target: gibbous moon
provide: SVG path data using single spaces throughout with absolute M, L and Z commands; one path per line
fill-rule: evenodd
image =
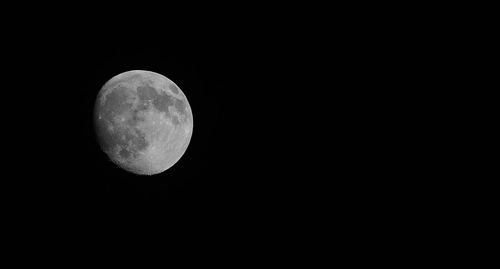
M 170 168 L 182 157 L 188 146 L 191 138 L 193 127 L 193 119 L 191 109 L 186 97 L 180 88 L 173 81 L 162 75 L 151 71 L 135 70 L 119 74 L 109 80 L 100 90 L 95 105 L 95 123 L 96 133 L 101 147 L 111 160 L 124 169 L 130 172 L 141 175 L 151 175 L 160 173 Z

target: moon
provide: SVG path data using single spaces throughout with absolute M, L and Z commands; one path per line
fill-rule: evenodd
M 102 149 L 112 161 L 125 170 L 140 175 L 152 175 L 161 173 L 168 169 L 178 162 L 185 152 L 191 139 L 193 127 L 193 118 L 191 108 L 184 93 L 173 81 L 162 75 L 151 71 L 139 70 L 133 70 L 116 75 L 104 84 L 100 90 L 95 102 L 95 128 L 99 143 Z

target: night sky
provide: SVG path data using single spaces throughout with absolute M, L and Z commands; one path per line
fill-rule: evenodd
M 343 100 L 317 96 L 322 92 L 337 93 L 331 88 L 339 84 L 334 79 L 328 84 L 317 85 L 317 77 L 340 77 L 339 73 L 316 72 L 315 61 L 323 61 L 322 55 L 317 53 L 318 43 L 299 35 L 293 26 L 286 32 L 277 26 L 257 28 L 251 23 L 233 30 L 220 32 L 205 29 L 180 34 L 144 35 L 129 33 L 99 36 L 91 32 L 73 30 L 70 35 L 57 31 L 26 36 L 12 51 L 16 58 L 11 68 L 17 72 L 15 82 L 21 83 L 27 91 L 16 91 L 16 104 L 23 104 L 21 113 L 15 117 L 18 138 L 22 139 L 22 150 L 17 151 L 16 173 L 8 175 L 13 186 L 6 189 L 13 207 L 20 205 L 39 218 L 66 219 L 85 223 L 116 223 L 130 216 L 130 223 L 143 222 L 142 217 L 159 219 L 159 223 L 182 223 L 199 227 L 244 227 L 265 228 L 265 222 L 277 229 L 285 223 L 276 220 L 299 217 L 298 212 L 312 214 L 329 195 L 316 195 L 315 190 L 331 192 L 321 184 L 340 181 L 331 179 L 339 165 L 336 153 L 326 149 L 327 142 L 343 143 L 327 133 L 330 128 L 337 131 L 338 117 L 350 112 L 339 112 L 337 106 Z M 163 173 L 152 176 L 141 176 L 130 173 L 115 165 L 100 148 L 95 133 L 93 121 L 94 104 L 101 88 L 110 78 L 130 70 L 148 70 L 164 75 L 176 83 L 187 97 L 193 114 L 193 131 L 189 146 L 179 161 Z M 334 116 L 323 121 L 326 109 Z M 325 173 L 316 167 L 325 166 L 332 169 Z M 343 190 L 335 189 L 336 198 Z
M 166 7 L 137 3 L 114 5 L 106 11 L 101 3 L 89 12 L 83 10 L 88 3 L 22 4 L 18 14 L 7 6 L 3 17 L 1 63 L 7 71 L 2 73 L 2 133 L 8 136 L 2 140 L 1 208 L 5 234 L 14 239 L 6 244 L 8 250 L 21 250 L 16 263 L 28 260 L 39 264 L 43 261 L 23 251 L 31 246 L 42 257 L 69 258 L 75 263 L 89 260 L 89 251 L 96 249 L 106 257 L 112 248 L 105 241 L 128 247 L 134 238 L 153 239 L 153 243 L 132 244 L 137 248 L 160 245 L 169 246 L 188 256 L 184 261 L 237 260 L 237 264 L 269 264 L 266 258 L 274 258 L 276 265 L 287 261 L 298 267 L 296 260 L 309 251 L 312 255 L 303 259 L 306 268 L 321 254 L 329 258 L 338 249 L 355 253 L 351 261 L 373 259 L 358 252 L 357 248 L 384 252 L 376 258 L 400 255 L 381 246 L 389 244 L 401 251 L 419 254 L 438 237 L 424 229 L 443 232 L 437 220 L 451 210 L 456 200 L 446 197 L 449 192 L 469 199 L 467 192 L 452 190 L 456 180 L 449 172 L 461 171 L 459 162 L 446 167 L 449 152 L 446 144 L 453 145 L 455 134 L 439 133 L 456 111 L 447 107 L 456 91 L 449 81 L 462 82 L 458 72 L 447 78 L 443 55 L 450 54 L 452 64 L 462 60 L 456 41 L 439 45 L 439 38 L 452 20 L 444 19 L 444 29 L 429 21 L 430 28 L 415 31 L 422 24 L 422 13 L 413 7 L 396 12 L 418 27 L 408 28 L 402 18 L 393 19 L 393 10 L 382 5 L 383 12 L 357 2 L 352 9 L 315 6 L 309 10 L 301 3 L 255 5 L 250 3 L 216 5 L 207 2 L 217 13 L 189 1 L 186 17 L 168 2 Z M 153 176 L 135 175 L 116 166 L 100 148 L 94 129 L 94 105 L 100 88 L 112 77 L 129 70 L 148 70 L 164 75 L 178 85 L 188 99 L 193 115 L 193 130 L 188 148 L 178 162 L 168 170 Z M 158 247 L 165 264 L 176 254 Z M 128 261 L 128 256 L 122 251 L 114 261 Z M 418 247 L 417 251 L 407 250 L 405 241 Z M 440 107 L 446 114 L 440 116 L 433 107 Z M 415 18 L 407 15 L 412 10 L 417 10 Z M 197 246 L 204 257 L 191 250 Z M 47 247 L 52 244 L 59 246 L 56 251 Z M 440 93 L 443 87 L 454 93 Z M 455 102 L 467 108 L 468 102 Z
M 279 198 L 275 194 L 294 182 L 285 176 L 286 159 L 291 158 L 298 149 L 290 137 L 298 133 L 281 133 L 283 127 L 291 127 L 292 132 L 302 129 L 293 125 L 300 113 L 299 102 L 291 103 L 294 110 L 277 109 L 293 99 L 295 90 L 286 83 L 282 60 L 288 58 L 280 52 L 280 46 L 270 47 L 253 38 L 242 36 L 213 44 L 203 38 L 177 43 L 161 39 L 153 43 L 108 41 L 75 39 L 47 43 L 26 54 L 31 61 L 33 69 L 42 70 L 37 76 L 45 85 L 39 99 L 45 103 L 37 103 L 34 122 L 30 126 L 37 135 L 26 142 L 37 149 L 37 166 L 30 173 L 41 176 L 26 177 L 24 186 L 34 198 L 69 210 L 75 208 L 104 211 L 108 208 L 125 208 L 149 205 L 181 210 L 186 207 L 194 210 L 212 207 L 238 211 L 242 207 L 252 207 Z M 125 171 L 110 161 L 100 148 L 94 132 L 93 113 L 95 99 L 102 86 L 113 76 L 129 70 L 148 70 L 164 75 L 176 83 L 187 97 L 193 113 L 194 123 L 191 141 L 182 158 L 172 167 L 163 173 L 152 176 L 139 176 Z

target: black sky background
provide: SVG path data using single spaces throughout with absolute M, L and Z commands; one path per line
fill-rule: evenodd
M 31 90 L 15 92 L 15 105 L 26 99 L 24 109 L 13 118 L 18 137 L 13 141 L 22 141 L 23 150 L 14 152 L 19 163 L 9 163 L 19 172 L 10 174 L 8 182 L 14 186 L 5 189 L 14 213 L 27 215 L 34 222 L 41 220 L 58 221 L 71 228 L 90 227 L 84 236 L 94 231 L 113 231 L 136 223 L 147 233 L 149 224 L 178 229 L 184 233 L 169 230 L 169 234 L 192 234 L 216 238 L 220 234 L 228 240 L 242 240 L 232 236 L 233 232 L 248 239 L 274 238 L 285 244 L 306 235 L 333 214 L 341 214 L 362 201 L 360 193 L 371 192 L 376 182 L 358 176 L 377 168 L 359 165 L 358 159 L 373 159 L 363 152 L 367 139 L 361 137 L 372 132 L 362 121 L 349 119 L 362 114 L 362 120 L 377 118 L 359 107 L 371 101 L 361 84 L 374 81 L 375 77 L 361 76 L 357 70 L 370 67 L 360 63 L 371 60 L 363 54 L 362 42 L 355 41 L 342 33 L 343 23 L 332 31 L 323 22 L 305 23 L 291 12 L 286 20 L 271 13 L 269 17 L 252 15 L 235 20 L 221 20 L 220 24 L 200 20 L 187 27 L 188 21 L 160 21 L 155 28 L 127 27 L 116 19 L 116 27 L 97 29 L 100 25 L 73 27 L 65 27 L 63 21 L 13 32 L 17 36 L 5 54 L 15 75 L 10 79 Z M 131 174 L 118 167 L 101 151 L 94 132 L 93 115 L 95 100 L 100 89 L 113 76 L 129 70 L 148 70 L 162 74 L 175 82 L 187 96 L 194 118 L 192 138 L 184 155 L 172 168 L 158 175 L 148 177 Z M 328 209 L 332 199 L 335 210 Z M 296 230 L 307 231 L 297 235 Z
M 14 32 L 19 36 L 6 52 L 16 74 L 15 81 L 33 88 L 27 95 L 22 91 L 15 91 L 16 100 L 27 100 L 27 110 L 16 117 L 15 126 L 24 132 L 18 135 L 27 149 L 30 167 L 15 168 L 22 172 L 12 175 L 12 195 L 22 204 L 36 208 L 35 212 L 43 212 L 43 207 L 54 214 L 85 215 L 92 219 L 130 211 L 167 213 L 148 215 L 167 220 L 178 214 L 198 219 L 211 216 L 217 219 L 245 219 L 253 215 L 261 220 L 278 219 L 285 215 L 296 216 L 299 212 L 310 214 L 319 209 L 326 199 L 343 197 L 351 191 L 344 189 L 346 170 L 349 178 L 368 170 L 345 165 L 355 158 L 369 158 L 359 153 L 365 140 L 356 138 L 366 133 L 354 131 L 359 122 L 348 119 L 361 113 L 356 102 L 369 100 L 358 85 L 371 78 L 357 79 L 351 76 L 364 56 L 352 40 L 342 36 L 341 29 L 331 33 L 324 27 L 315 28 L 298 20 L 259 22 L 244 19 L 233 25 L 224 20 L 220 25 L 197 23 L 192 27 L 182 28 L 164 23 L 150 31 L 122 26 L 94 31 L 85 26 L 65 28 L 59 23 L 35 30 Z M 162 74 L 175 82 L 187 96 L 194 116 L 193 134 L 189 146 L 181 159 L 169 170 L 151 177 L 131 174 L 116 166 L 100 149 L 94 132 L 93 113 L 96 96 L 103 85 L 113 76 L 129 70 L 148 70 Z M 345 98 L 346 91 L 358 99 Z M 24 161 L 23 150 L 15 154 Z M 326 42 L 333 36 L 335 40 L 336 44 Z M 337 188 L 324 188 L 333 183 Z
M 273 208 L 292 201 L 285 197 L 295 196 L 300 197 L 301 193 L 293 193 L 305 182 L 298 181 L 300 158 L 295 157 L 306 147 L 301 141 L 311 130 L 298 122 L 304 118 L 302 105 L 308 105 L 296 97 L 303 88 L 293 84 L 308 66 L 300 65 L 301 55 L 296 52 L 298 47 L 285 42 L 269 42 L 274 34 L 257 35 L 251 34 L 224 36 L 202 35 L 176 41 L 174 36 L 164 36 L 149 40 L 138 37 L 107 39 L 72 36 L 34 36 L 37 46 L 32 46 L 29 38 L 21 48 L 21 58 L 29 64 L 29 70 L 35 70 L 28 82 L 38 81 L 37 90 L 29 102 L 34 113 L 22 114 L 32 118 L 28 129 L 19 121 L 20 127 L 28 131 L 22 135 L 28 146 L 36 150 L 36 165 L 22 176 L 20 191 L 27 194 L 24 202 L 47 206 L 55 211 L 86 212 L 94 214 L 153 208 L 175 212 L 221 213 L 228 217 L 248 210 L 274 212 Z M 186 95 L 193 111 L 194 125 L 190 144 L 183 156 L 172 168 L 158 175 L 150 176 L 138 176 L 123 170 L 110 161 L 100 148 L 93 129 L 93 108 L 98 91 L 113 76 L 129 70 L 148 70 L 162 74 L 174 81 Z
M 5 141 L 13 152 L 7 165 L 12 172 L 5 175 L 3 188 L 7 211 L 15 229 L 23 231 L 23 237 L 40 238 L 39 242 L 58 242 L 62 246 L 87 243 L 108 254 L 106 239 L 118 244 L 133 240 L 134 234 L 141 238 L 160 238 L 157 243 L 172 242 L 174 238 L 181 239 L 175 248 L 182 250 L 182 245 L 195 245 L 213 252 L 221 244 L 231 247 L 251 240 L 260 241 L 266 238 L 265 244 L 272 248 L 273 242 L 284 244 L 297 240 L 299 235 L 289 237 L 293 224 L 300 224 L 315 212 L 325 196 L 313 195 L 311 190 L 318 188 L 318 179 L 328 181 L 328 177 L 307 166 L 317 158 L 307 151 L 317 141 L 318 125 L 314 123 L 318 111 L 311 97 L 316 92 L 307 78 L 314 66 L 307 63 L 316 60 L 317 43 L 298 33 L 300 23 L 283 30 L 283 24 L 256 24 L 254 18 L 235 24 L 230 20 L 222 20 L 220 25 L 198 21 L 191 27 L 185 27 L 188 20 L 147 22 L 156 28 L 126 27 L 131 18 L 107 15 L 106 19 L 116 23 L 116 27 L 107 27 L 98 23 L 87 25 L 95 18 L 89 17 L 77 26 L 67 24 L 66 18 L 50 20 L 31 21 L 23 27 L 13 28 L 3 52 L 4 64 L 12 71 L 8 80 L 19 87 L 13 87 L 7 102 L 14 113 L 8 121 L 15 132 L 11 140 Z M 115 75 L 130 70 L 148 70 L 162 74 L 176 83 L 188 98 L 194 117 L 193 131 L 190 143 L 182 158 L 169 170 L 154 176 L 139 176 L 126 172 L 110 161 L 100 148 L 94 132 L 93 117 L 95 99 L 102 86 Z M 234 258 L 239 249 L 228 250 Z
M 407 243 L 417 246 L 417 255 L 434 244 L 453 224 L 439 226 L 438 222 L 454 207 L 459 199 L 447 199 L 457 181 L 450 173 L 463 171 L 459 161 L 447 166 L 449 152 L 459 151 L 462 147 L 445 148 L 456 135 L 443 132 L 456 110 L 446 106 L 459 87 L 449 87 L 450 81 L 462 83 L 461 73 L 445 74 L 449 64 L 460 63 L 462 53 L 453 50 L 459 42 L 442 42 L 455 21 L 446 19 L 441 29 L 431 20 L 413 7 L 393 12 L 392 7 L 375 8 L 357 3 L 350 8 L 296 4 L 214 6 L 218 12 L 211 12 L 203 7 L 188 7 L 186 17 L 174 8 L 158 8 L 135 3 L 105 10 L 101 6 L 89 8 L 94 12 L 77 12 L 84 6 L 45 6 L 47 13 L 33 6 L 20 8 L 23 16 L 3 17 L 1 61 L 8 72 L 3 74 L 3 95 L 5 146 L 1 186 L 4 218 L 13 227 L 6 230 L 23 249 L 30 245 L 57 255 L 71 257 L 72 245 L 87 247 L 84 243 L 108 256 L 112 243 L 126 246 L 135 239 L 153 239 L 153 243 L 133 244 L 139 248 L 156 245 L 170 246 L 190 257 L 184 260 L 233 259 L 245 264 L 273 259 L 278 263 L 288 261 L 296 265 L 301 258 L 308 267 L 320 254 L 331 260 L 331 253 L 349 252 L 355 256 L 351 261 L 371 259 L 360 252 L 375 253 L 376 259 L 407 251 Z M 131 174 L 114 165 L 100 149 L 94 133 L 93 110 L 96 96 L 104 83 L 114 76 L 128 70 L 149 70 L 162 74 L 175 82 L 187 96 L 194 115 L 193 133 L 189 146 L 181 159 L 167 171 L 150 177 Z M 177 255 L 158 247 L 164 260 Z M 52 241 L 64 251 L 47 249 Z M 75 251 L 84 254 L 74 261 L 87 260 L 87 251 Z M 393 247 L 387 252 L 384 243 Z

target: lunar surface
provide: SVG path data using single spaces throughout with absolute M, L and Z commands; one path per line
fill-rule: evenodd
M 111 160 L 124 169 L 130 172 L 141 175 L 151 175 L 160 173 L 170 168 L 182 157 L 190 141 L 193 125 L 193 118 L 187 98 L 175 83 L 164 76 L 150 71 L 135 70 L 126 72 L 113 77 L 103 86 L 98 95 L 95 106 L 95 119 L 96 133 L 101 147 Z

